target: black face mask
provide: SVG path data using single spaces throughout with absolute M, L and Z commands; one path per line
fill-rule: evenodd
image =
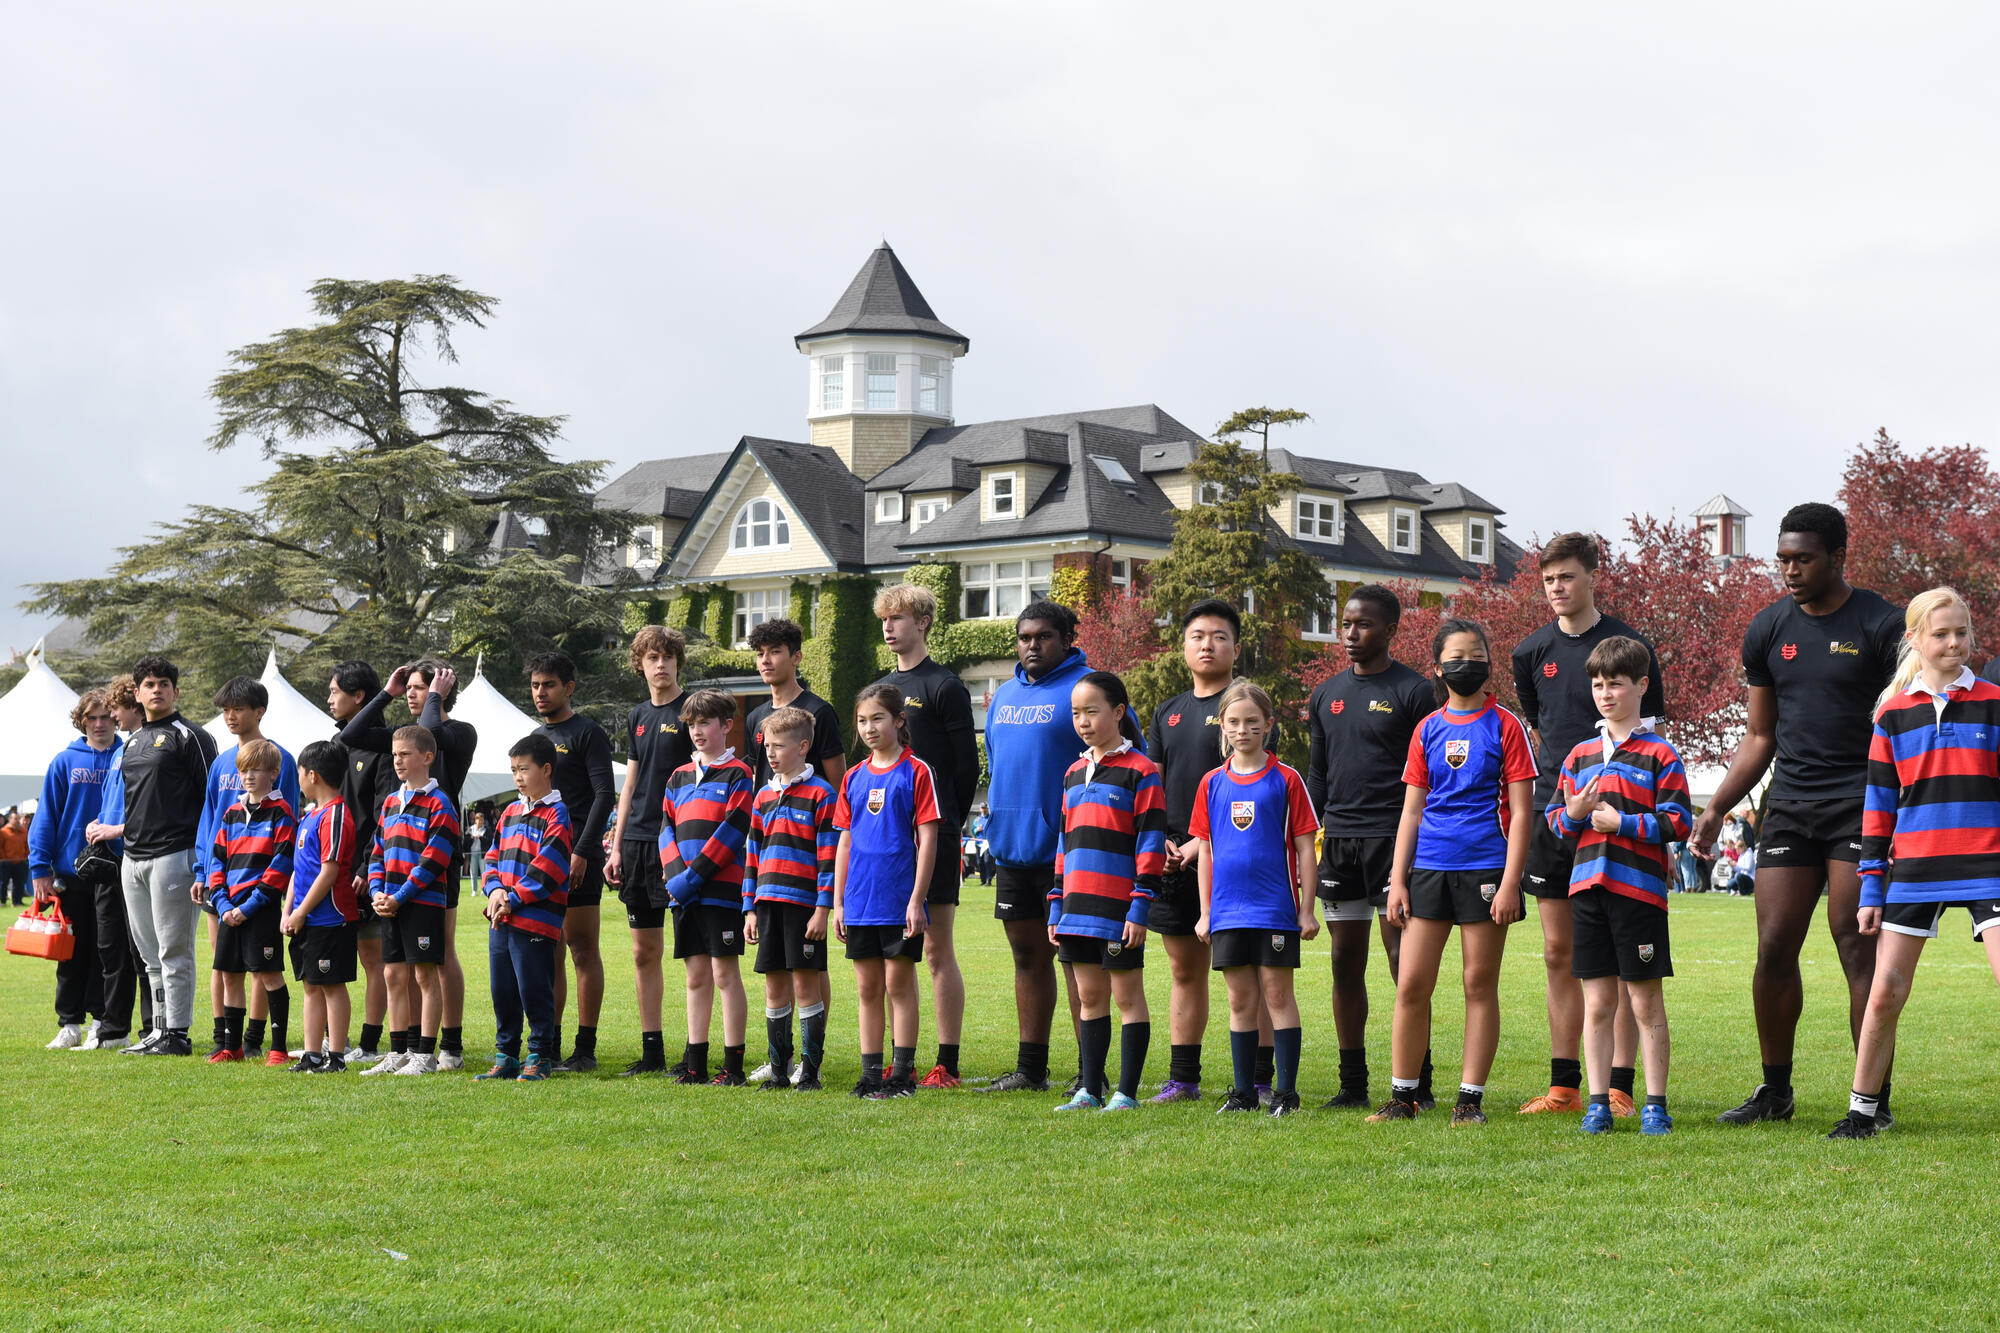
M 1487 662 L 1478 660 L 1454 660 L 1439 664 L 1438 674 L 1453 692 L 1463 697 L 1475 696 L 1486 684 L 1490 675 L 1490 666 Z

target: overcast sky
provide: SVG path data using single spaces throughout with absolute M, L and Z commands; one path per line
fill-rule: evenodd
M 1913 446 L 1995 438 L 1999 84 L 1990 67 L 2000 20 L 1991 6 L 1129 5 L 12 5 L 1 50 L 0 438 L 7 464 L 6 582 L 85 576 L 193 501 L 226 502 L 259 467 L 254 450 L 209 453 L 207 386 L 232 349 L 303 320 L 311 281 L 448 272 L 503 302 L 490 329 L 463 337 L 456 380 L 568 418 L 567 450 L 613 464 L 730 447 L 742 433 L 802 438 L 807 376 L 790 336 L 822 317 L 874 244 L 889 238 L 940 316 L 972 340 L 954 387 L 960 421 L 1152 401 L 1204 431 L 1241 405 L 1296 406 L 1315 418 L 1285 439 L 1305 451 L 1463 482 L 1504 508 L 1514 537 L 1692 508 L 1722 488 L 1748 505 L 1758 551 L 1790 502 L 1831 496 L 1846 449 L 1884 424 Z M 0 643 L 25 649 L 44 625 L 6 600 Z

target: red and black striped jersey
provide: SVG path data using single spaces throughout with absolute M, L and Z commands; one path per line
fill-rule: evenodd
M 275 791 L 253 806 L 240 797 L 223 815 L 208 853 L 210 904 L 219 915 L 234 908 L 249 917 L 267 905 L 280 903 L 290 880 L 296 826 L 292 809 Z
M 663 799 L 659 846 L 663 878 L 671 899 L 678 905 L 697 903 L 740 911 L 745 849 L 749 830 L 753 781 L 749 767 L 731 752 L 710 763 L 699 757 L 670 774 Z
M 509 913 L 496 923 L 554 939 L 562 938 L 574 834 L 559 794 L 552 790 L 532 803 L 517 799 L 501 813 L 493 846 L 484 855 L 483 892 L 505 891 Z
M 1094 760 L 1085 754 L 1064 775 L 1061 830 L 1058 843 L 1054 882 L 1049 895 L 1049 924 L 1060 934 L 1119 941 L 1127 920 L 1145 926 L 1164 868 L 1166 807 L 1159 771 L 1152 761 L 1128 746 Z
M 1636 731 L 1616 746 L 1607 746 L 1607 735 L 1580 743 L 1571 750 L 1560 767 L 1555 794 L 1544 815 L 1552 831 L 1577 843 L 1569 893 L 1574 894 L 1597 887 L 1665 909 L 1672 872 L 1665 845 L 1688 838 L 1693 817 L 1686 771 L 1675 748 L 1648 728 Z M 1615 833 L 1598 832 L 1588 817 L 1580 821 L 1569 818 L 1565 802 L 1596 780 L 1600 799 L 1621 817 Z
M 1871 739 L 1862 817 L 1862 906 L 1882 906 L 1890 902 L 1948 902 L 2000 896 L 2000 687 L 1963 670 L 1942 696 L 1932 694 L 1919 679 L 1877 710 Z
M 832 907 L 835 856 L 840 834 L 834 823 L 835 794 L 825 780 L 807 770 L 801 777 L 783 786 L 777 778 L 758 792 L 753 804 L 746 854 L 742 910 L 749 912 L 759 900 L 811 907 Z
M 401 788 L 383 801 L 367 873 L 370 893 L 386 893 L 400 904 L 412 901 L 441 908 L 445 906 L 443 883 L 461 834 L 456 812 L 434 778 L 418 791 Z

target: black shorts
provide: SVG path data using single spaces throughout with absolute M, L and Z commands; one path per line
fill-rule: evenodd
M 393 916 L 386 918 L 382 942 L 382 955 L 384 963 L 441 964 L 445 956 L 445 908 L 411 901 L 401 906 Z
M 595 861 L 586 861 L 581 878 L 573 876 L 567 890 L 567 908 L 595 908 L 600 906 L 605 886 L 604 861 L 600 859 Z
M 1861 859 L 1862 798 L 1825 801 L 1768 801 L 1757 845 L 1757 865 L 1761 868 L 1821 867 L 1828 861 L 1856 863 Z
M 280 928 L 281 911 L 275 902 L 267 902 L 264 907 L 238 927 L 218 919 L 212 971 L 228 973 L 282 972 L 284 965 L 283 937 Z
M 1322 839 L 1317 896 L 1326 904 L 1373 899 L 1386 893 L 1390 879 L 1395 847 L 1395 837 L 1328 837 Z
M 334 985 L 350 983 L 356 979 L 358 930 L 354 922 L 338 926 L 305 926 L 291 939 L 290 954 L 296 979 L 307 985 Z
M 959 905 L 962 880 L 961 863 L 962 843 L 956 839 L 947 841 L 941 838 L 926 896 L 926 903 L 934 905 Z
M 1056 881 L 1053 865 L 1040 867 L 998 867 L 996 872 L 994 918 L 1003 921 L 1047 921 L 1048 896 Z
M 1085 936 L 1059 935 L 1057 961 L 1072 964 L 1080 963 L 1097 965 L 1106 970 L 1141 970 L 1144 966 L 1144 944 L 1128 948 L 1120 941 L 1109 941 Z
M 755 905 L 758 939 L 754 970 L 759 974 L 777 971 L 827 971 L 830 950 L 828 939 L 812 940 L 806 936 L 807 927 L 816 909 L 796 904 L 777 902 L 760 902 Z
M 633 929 L 659 929 L 664 927 L 668 901 L 664 888 L 657 846 L 652 839 L 625 839 L 621 846 L 621 882 L 618 888 L 618 897 L 625 906 L 628 926 Z
M 1615 976 L 1627 982 L 1659 979 L 1673 976 L 1667 910 L 1597 886 L 1571 896 L 1573 928 L 1572 976 L 1582 980 Z
M 1149 929 L 1162 935 L 1175 936 L 1191 936 L 1200 915 L 1200 906 L 1197 871 L 1191 860 L 1180 869 L 1163 873 L 1151 907 L 1148 923 Z M 1183 839 L 1173 838 L 1178 843 Z
M 1576 840 L 1558 836 L 1544 818 L 1536 817 L 1522 879 L 1522 888 L 1525 895 L 1538 898 L 1566 899 L 1569 895 L 1571 876 L 1578 844 Z
M 1272 967 L 1297 968 L 1300 964 L 1300 933 L 1296 931 L 1267 931 L 1252 929 L 1231 929 L 1213 932 L 1210 938 L 1211 968 L 1216 971 L 1239 967 Z
M 905 959 L 912 962 L 922 961 L 924 938 L 922 934 L 905 937 L 903 924 L 889 925 L 846 926 L 845 956 L 850 960 L 885 959 Z
M 442 878 L 442 887 L 445 900 L 445 908 L 447 912 L 455 912 L 459 905 L 462 887 L 462 875 L 456 860 Z
M 1971 917 L 1973 938 L 1978 941 L 1987 930 L 2000 925 L 2000 899 L 1982 899 L 1947 902 L 1890 903 L 1883 908 L 1882 929 L 1909 936 L 1936 938 L 1944 911 L 1954 907 L 1964 907 Z
M 1454 922 L 1460 925 L 1491 921 L 1491 906 L 1504 872 L 1496 868 L 1491 870 L 1456 870 L 1448 871 L 1412 869 L 1408 876 L 1411 916 L 1417 918 Z
M 732 909 L 697 903 L 673 909 L 673 958 L 678 959 L 699 956 L 722 957 L 740 957 L 745 951 L 742 927 L 744 914 Z

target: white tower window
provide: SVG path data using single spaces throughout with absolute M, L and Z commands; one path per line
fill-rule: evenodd
M 926 413 L 937 414 L 943 412 L 943 358 L 923 356 L 919 359 L 918 409 Z
M 897 394 L 896 377 L 896 358 L 894 354 L 882 353 L 869 353 L 866 357 L 866 403 L 869 411 L 895 411 Z
M 844 407 L 846 399 L 845 382 L 845 356 L 825 356 L 820 358 L 821 406 L 823 410 L 838 410 Z

